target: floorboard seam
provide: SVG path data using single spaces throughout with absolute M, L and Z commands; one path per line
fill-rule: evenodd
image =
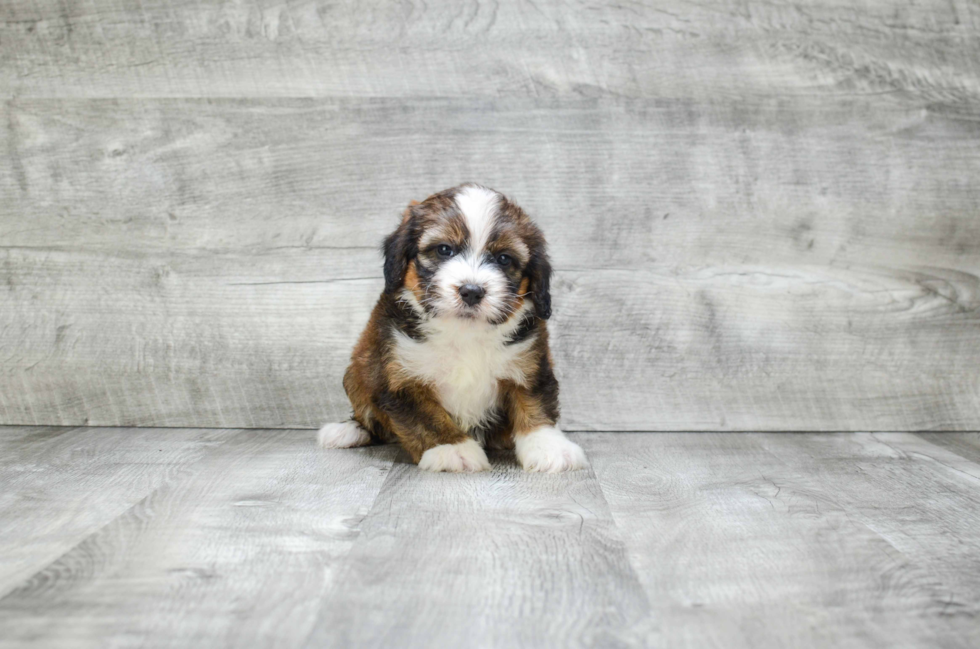
M 124 516 L 164 489 L 171 488 L 194 473 L 195 468 L 204 461 L 211 458 L 234 437 L 230 435 L 225 439 L 217 442 L 203 453 L 200 458 L 179 467 L 174 477 L 166 480 L 146 493 L 140 498 L 104 524 L 83 537 L 76 543 L 19 583 L 0 595 L 0 607 L 7 600 L 15 597 L 20 592 L 35 578 L 46 571 L 94 537 L 98 536 Z M 238 429 L 226 429 L 232 431 Z
M 350 566 L 350 557 L 357 547 L 357 543 L 362 535 L 362 524 L 374 511 L 380 497 L 386 486 L 392 478 L 396 464 L 403 463 L 398 460 L 408 456 L 403 451 L 399 450 L 393 459 L 389 461 L 386 471 L 385 479 L 381 482 L 370 504 L 366 508 L 365 513 L 358 519 L 356 527 L 356 534 L 350 543 L 342 559 L 338 559 L 336 574 L 338 578 L 333 579 L 331 584 L 322 594 L 318 602 L 321 611 L 323 606 L 332 599 L 336 591 L 342 586 L 343 582 L 339 577 L 345 574 Z M 317 631 L 317 618 L 314 618 L 309 630 L 297 647 L 306 647 L 310 645 L 310 639 Z

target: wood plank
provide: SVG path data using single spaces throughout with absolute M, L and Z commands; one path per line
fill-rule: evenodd
M 980 463 L 980 432 L 966 432 L 960 433 L 945 432 L 941 433 L 918 433 L 918 436 L 933 444 L 941 447 L 976 463 Z
M 377 494 L 397 449 L 392 446 L 330 452 L 317 448 L 309 432 L 256 430 L 237 433 L 195 466 L 195 471 L 181 480 L 161 487 L 0 600 L 0 646 L 101 647 L 105 644 L 162 647 L 247 647 L 296 646 L 310 631 L 322 597 L 336 580 L 338 565 L 358 536 L 360 523 Z
M 8 374 L 1 379 L 5 420 L 45 421 L 174 426 L 185 420 L 223 428 L 242 422 L 245 427 L 307 427 L 348 416 L 350 408 L 340 382 L 352 346 L 380 289 L 380 279 L 343 278 L 330 272 L 337 255 L 323 254 L 253 257 L 249 255 L 139 255 L 131 258 L 72 252 L 28 253 L 10 265 L 10 279 L 21 287 L 13 292 L 18 311 L 2 310 L 0 327 L 15 333 L 0 343 L 0 353 L 8 354 L 23 371 Z M 30 294 L 39 295 L 23 284 L 37 286 L 47 308 L 30 307 Z M 292 283 L 282 270 L 313 278 Z
M 377 244 L 407 200 L 472 177 L 500 187 L 528 208 L 549 235 L 556 265 L 554 339 L 567 429 L 970 430 L 980 426 L 980 242 L 976 182 L 980 175 L 980 135 L 973 122 L 949 108 L 924 109 L 915 97 L 733 99 L 722 103 L 611 98 L 572 102 L 539 99 L 364 101 L 18 100 L 6 103 L 0 151 L 14 163 L 0 168 L 0 332 L 6 370 L 0 377 L 0 423 L 311 427 L 346 414 L 339 378 L 354 340 L 380 287 Z
M 342 3 L 223 2 L 188 0 L 85 0 L 66 4 L 55 0 L 9 0 L 0 12 L 0 86 L 4 97 L 207 96 L 547 96 L 716 97 L 801 95 L 819 91 L 852 93 L 909 91 L 928 99 L 968 106 L 977 100 L 980 10 L 974 3 L 931 0 L 864 3 L 844 7 L 831 0 L 779 3 L 714 0 L 703 2 L 583 2 L 459 3 L 447 0 L 395 4 L 377 0 Z
M 395 464 L 329 597 L 323 602 L 317 623 L 305 646 L 367 646 L 434 647 L 441 646 L 540 647 L 612 646 L 626 641 L 625 630 L 643 616 L 648 605 L 626 556 L 608 509 L 591 471 L 556 475 L 524 474 L 509 455 L 492 455 L 493 471 L 474 475 L 425 474 L 409 463 Z
M 0 428 L 0 596 L 4 595 L 122 514 L 153 491 L 173 482 L 233 433 L 228 431 L 175 429 L 162 430 L 43 428 Z
M 980 536 L 976 533 L 980 522 L 980 464 L 909 433 L 863 433 L 847 436 L 804 436 L 796 440 L 781 440 L 774 436 L 765 437 L 765 448 L 788 462 L 794 470 L 805 471 L 834 489 L 836 501 L 847 509 L 853 519 L 872 529 L 916 566 L 934 585 L 925 614 L 945 620 L 947 625 L 975 639 L 979 628 L 980 607 L 975 594 L 980 591 Z
M 977 485 L 943 467 L 921 455 L 903 454 L 865 435 L 753 434 L 574 434 L 588 454 L 652 608 L 643 637 L 650 646 L 800 647 L 919 646 L 969 647 L 976 642 L 975 581 L 979 576 L 975 545 Z
M 209 446 L 201 457 L 0 599 L 0 647 L 203 646 L 623 646 L 827 647 L 904 646 L 971 647 L 976 641 L 980 581 L 980 462 L 931 442 L 928 434 L 572 434 L 588 452 L 593 470 L 555 476 L 524 474 L 508 454 L 493 454 L 494 471 L 468 476 L 425 474 L 406 462 L 395 446 L 326 452 L 316 448 L 308 431 L 221 431 L 227 436 L 207 443 L 183 430 L 71 429 L 0 428 L 0 496 L 30 500 L 49 479 L 52 491 L 89 494 L 74 505 L 80 517 L 105 506 L 87 489 L 115 463 L 124 482 L 180 447 Z M 19 543 L 29 549 L 46 534 L 73 534 L 71 520 L 51 521 L 52 501 L 18 512 Z M 30 467 L 31 480 L 15 481 L 19 468 Z M 974 435 L 947 437 L 972 445 Z
M 588 101 L 492 100 L 16 100 L 4 103 L 0 150 L 12 163 L 0 168 L 2 243 L 5 247 L 109 251 L 115 254 L 210 252 L 271 252 L 344 249 L 370 258 L 408 201 L 470 179 L 504 190 L 529 211 L 551 236 L 551 251 L 561 264 L 585 268 L 694 267 L 774 263 L 895 266 L 898 255 L 907 266 L 975 265 L 980 251 L 975 179 L 980 172 L 980 129 L 970 116 L 911 100 L 817 96 L 808 98 L 643 101 L 614 98 Z
M 560 272 L 555 291 L 554 346 L 563 393 L 565 427 L 571 429 L 660 428 L 670 424 L 692 428 L 809 428 L 818 423 L 842 430 L 863 424 L 901 428 L 970 428 L 977 419 L 976 314 L 958 310 L 926 287 L 939 278 L 934 274 L 786 269 L 794 276 L 758 272 L 748 280 L 739 272 L 678 275 L 605 271 L 599 273 L 568 269 Z M 34 307 L 34 289 L 20 291 L 19 311 L 6 310 L 9 348 L 24 371 L 4 376 L 6 417 L 13 421 L 53 420 L 59 423 L 248 426 L 306 427 L 345 417 L 349 407 L 340 385 L 349 352 L 381 286 L 381 280 L 324 276 L 333 253 L 296 253 L 282 282 L 266 286 L 259 277 L 279 277 L 284 258 L 262 259 L 244 255 L 122 258 L 61 252 L 42 254 L 27 252 L 12 278 L 31 284 L 43 280 L 50 311 Z M 895 371 L 919 358 L 915 379 Z M 949 272 L 949 290 L 970 289 Z M 786 292 L 807 290 L 797 301 L 787 301 Z M 619 325 L 609 326 L 607 313 L 620 313 Z M 159 283 L 154 278 L 163 267 L 168 277 Z M 316 281 L 293 279 L 305 273 Z

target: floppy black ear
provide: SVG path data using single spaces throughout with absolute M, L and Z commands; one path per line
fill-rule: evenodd
M 385 289 L 385 293 L 392 293 L 402 287 L 409 262 L 417 255 L 416 243 L 413 227 L 415 220 L 410 211 L 411 207 L 406 212 L 400 226 L 386 238 L 383 244 Z
M 536 314 L 541 318 L 547 320 L 551 315 L 550 281 L 552 270 L 547 254 L 542 246 L 532 252 L 527 269 L 527 274 L 530 280 L 530 291 Z

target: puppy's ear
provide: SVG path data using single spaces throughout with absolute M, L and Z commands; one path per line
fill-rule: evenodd
M 411 204 L 404 212 L 402 221 L 398 228 L 387 237 L 383 244 L 384 263 L 385 293 L 393 293 L 403 286 L 404 280 L 408 265 L 417 254 L 417 244 L 415 234 L 415 225 L 417 220 L 413 214 L 412 209 L 416 203 Z
M 527 275 L 530 281 L 529 289 L 537 316 L 546 320 L 551 316 L 550 282 L 552 270 L 543 242 L 533 247 L 527 269 Z

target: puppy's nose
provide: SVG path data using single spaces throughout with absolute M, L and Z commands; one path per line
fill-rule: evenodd
M 473 284 L 465 284 L 458 289 L 459 294 L 464 303 L 470 306 L 476 305 L 485 296 L 485 290 L 483 287 Z

